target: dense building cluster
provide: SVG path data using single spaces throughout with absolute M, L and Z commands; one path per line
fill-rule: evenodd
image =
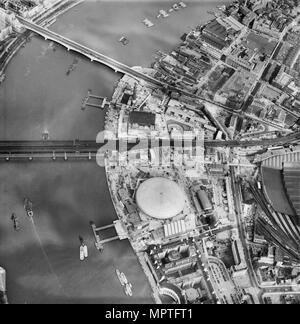
M 150 69 L 135 68 L 135 72 L 141 72 L 151 80 L 161 80 L 161 88 L 126 75 L 121 79 L 107 108 L 104 139 L 114 146 L 96 157 L 104 160 L 109 188 L 122 231 L 122 238 L 128 238 L 148 278 L 157 302 L 166 294 L 177 303 L 221 303 L 225 304 L 250 303 L 275 302 L 269 294 L 286 285 L 298 287 L 300 270 L 300 218 L 299 171 L 300 148 L 294 144 L 299 141 L 300 111 L 300 9 L 298 0 L 238 0 L 227 6 L 222 6 L 210 21 L 183 35 L 181 44 L 169 53 L 160 53 Z M 47 5 L 47 1 L 8 1 L 3 2 L 4 9 L 0 9 L 0 26 L 5 34 L 15 27 L 15 14 L 29 16 L 39 6 Z M 298 302 L 297 298 L 291 292 L 280 297 L 282 303 Z M 128 142 L 138 144 L 128 151 Z M 114 139 L 119 140 L 117 149 Z
M 18 15 L 28 19 L 35 19 L 42 16 L 42 14 L 53 9 L 62 5 L 67 1 L 61 0 L 4 0 L 0 2 L 0 46 L 3 41 L 11 37 L 16 36 L 12 33 L 16 32 L 20 33 L 22 29 L 19 23 L 16 18 Z M 69 2 L 72 4 L 73 0 Z M 1 46 L 0 48 L 0 54 L 1 52 Z
M 20 32 L 21 30 L 21 26 L 18 22 L 14 14 L 10 12 L 5 11 L 5 10 L 0 8 L 0 42 L 5 40 L 8 37 L 14 32 Z
M 168 290 L 176 302 L 199 303 L 246 303 L 263 302 L 258 292 L 262 290 L 265 302 L 270 302 L 268 293 L 269 285 L 297 284 L 299 280 L 299 197 L 295 192 L 298 188 L 298 169 L 288 164 L 281 165 L 278 171 L 260 165 L 261 161 L 272 157 L 272 149 L 265 153 L 263 145 L 251 148 L 241 145 L 248 140 L 257 141 L 272 140 L 298 130 L 300 116 L 297 111 L 300 91 L 297 68 L 299 64 L 299 7 L 297 1 L 249 1 L 236 1 L 228 6 L 220 7 L 214 18 L 203 26 L 199 26 L 182 37 L 182 43 L 169 54 L 160 52 L 152 68 L 143 71 L 183 91 L 167 90 L 151 91 L 146 85 L 137 83 L 129 77 L 123 77 L 113 97 L 114 108 L 107 114 L 107 129 L 124 139 L 147 138 L 155 142 L 155 138 L 186 138 L 187 134 L 203 138 L 202 150 L 188 149 L 181 145 L 148 148 L 140 146 L 131 152 L 108 152 L 106 156 L 106 169 L 114 203 L 135 250 L 150 274 L 148 279 L 157 295 Z M 233 137 L 241 147 L 231 149 L 224 144 L 219 147 L 204 147 L 211 140 L 223 141 Z M 182 188 L 182 196 L 165 194 L 163 183 L 169 181 Z M 297 150 L 293 145 L 284 150 Z M 268 176 L 273 184 L 268 185 Z M 287 303 L 290 297 L 283 298 Z
M 1 1 L 0 6 L 4 9 L 8 11 L 11 11 L 19 15 L 26 17 L 31 17 L 41 11 L 42 7 L 49 7 L 53 5 L 53 3 L 58 2 L 57 0 L 5 0 Z
M 299 10 L 298 1 L 235 1 L 232 5 L 220 7 L 221 13 L 215 14 L 215 18 L 204 26 L 200 26 L 188 34 L 184 35 L 182 44 L 170 54 L 161 54 L 154 66 L 157 70 L 156 77 L 192 92 L 204 98 L 210 99 L 220 106 L 241 112 L 247 117 L 243 120 L 237 119 L 238 131 L 246 131 L 248 124 L 248 120 L 257 120 L 263 123 L 268 130 L 274 128 L 281 129 L 298 128 L 299 112 L 299 73 L 297 68 L 299 64 L 299 27 L 296 21 Z

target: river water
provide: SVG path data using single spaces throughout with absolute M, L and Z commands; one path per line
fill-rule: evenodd
M 0 172 L 0 263 L 8 272 L 7 284 L 10 303 L 152 303 L 151 290 L 128 242 L 115 242 L 107 245 L 102 255 L 94 249 L 89 223 L 91 219 L 98 225 L 110 224 L 116 218 L 107 187 L 104 170 L 92 162 L 56 162 L 52 163 L 23 163 L 1 164 Z M 48 131 L 51 139 L 95 139 L 97 133 L 103 129 L 103 112 L 96 110 L 81 111 L 81 102 L 89 89 L 95 94 L 110 97 L 114 87 L 120 76 L 100 65 L 91 63 L 86 59 L 34 36 L 29 43 L 17 54 L 6 71 L 6 80 L 0 87 L 0 140 L 41 140 L 43 132 Z M 85 2 L 59 18 L 51 28 L 63 35 L 132 66 L 149 66 L 157 50 L 169 51 L 178 43 L 180 36 L 190 28 L 212 17 L 206 12 L 214 9 L 221 2 L 211 1 L 186 1 L 188 8 L 174 14 L 168 19 L 156 20 L 158 9 L 168 9 L 173 2 L 167 1 L 94 1 Z M 134 287 L 134 298 L 130 299 L 124 296 L 114 272 L 115 267 L 126 272 Z M 30 198 L 34 204 L 37 238 L 33 225 L 25 215 L 22 204 L 25 196 Z M 90 248 L 90 258 L 85 262 L 79 262 L 78 235 L 83 235 Z M 12 212 L 17 214 L 22 230 L 18 233 L 14 233 L 10 219 Z M 140 22 L 147 17 L 157 25 L 149 30 Z M 79 62 L 69 76 L 65 74 L 76 57 Z M 131 40 L 128 46 L 121 45 L 118 41 L 122 35 Z

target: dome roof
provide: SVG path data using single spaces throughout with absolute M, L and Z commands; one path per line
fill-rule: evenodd
M 151 217 L 158 219 L 168 219 L 176 216 L 183 211 L 185 204 L 185 195 L 183 191 L 176 182 L 170 180 L 165 178 L 160 177 L 156 177 L 148 180 L 141 184 L 137 192 L 136 197 L 136 201 L 138 206 L 142 212 Z

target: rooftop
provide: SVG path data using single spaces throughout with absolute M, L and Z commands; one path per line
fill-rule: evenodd
M 183 191 L 176 182 L 170 180 L 165 178 L 160 177 L 156 177 L 148 180 L 141 184 L 137 192 L 136 196 L 136 200 L 138 205 L 142 212 L 151 217 L 158 219 L 169 219 L 175 217 L 183 211 L 185 204 L 185 196 Z
M 156 117 L 155 114 L 148 112 L 133 111 L 132 113 L 131 111 L 129 118 L 130 124 L 137 124 L 140 126 L 155 126 Z

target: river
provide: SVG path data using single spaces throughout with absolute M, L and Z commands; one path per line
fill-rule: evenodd
M 98 225 L 110 224 L 116 218 L 107 187 L 104 170 L 92 162 L 70 162 L 36 163 L 5 163 L 0 166 L 0 264 L 7 269 L 8 296 L 11 303 L 152 303 L 151 290 L 128 242 L 115 242 L 107 245 L 102 255 L 93 246 L 89 223 L 91 219 Z M 35 36 L 15 57 L 6 71 L 6 80 L 0 87 L 0 140 L 41 140 L 43 132 L 47 131 L 51 139 L 95 139 L 97 133 L 103 129 L 103 112 L 98 110 L 81 110 L 81 102 L 89 89 L 95 94 L 110 97 L 114 87 L 120 76 L 109 69 L 98 64 L 93 64 L 84 58 Z M 172 14 L 171 18 L 157 20 L 158 9 L 168 9 L 173 2 L 165 1 L 95 1 L 87 1 L 61 16 L 51 29 L 129 65 L 149 66 L 157 50 L 169 51 L 178 43 L 180 36 L 190 28 L 212 17 L 206 12 L 214 9 L 221 2 L 209 1 L 186 1 L 188 8 Z M 134 297 L 130 299 L 124 296 L 114 272 L 115 267 L 125 271 L 134 286 Z M 35 233 L 33 225 L 25 215 L 22 205 L 25 195 L 34 202 L 35 220 L 38 238 Z M 79 262 L 78 235 L 83 235 L 90 248 L 90 258 L 85 262 Z M 14 234 L 10 218 L 13 212 L 17 214 L 22 230 Z M 157 25 L 149 30 L 140 22 L 147 17 Z M 75 69 L 68 77 L 66 73 L 75 58 L 79 59 Z M 121 36 L 126 36 L 130 42 L 126 47 L 117 42 Z

